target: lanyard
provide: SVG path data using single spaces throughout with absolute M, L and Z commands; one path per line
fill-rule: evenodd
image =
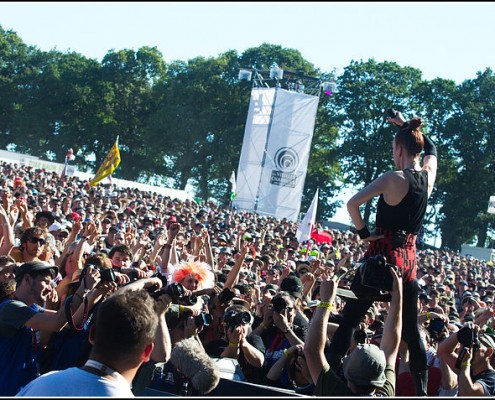
M 88 367 L 98 370 L 101 374 L 101 376 L 106 375 L 110 376 L 117 381 L 124 383 L 124 381 L 127 386 L 130 386 L 128 381 L 119 373 L 113 369 L 104 364 L 94 360 L 90 359 L 86 361 L 85 366 Z

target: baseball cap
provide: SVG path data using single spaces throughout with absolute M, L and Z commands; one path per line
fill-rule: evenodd
M 484 333 L 479 335 L 479 341 L 487 347 L 490 348 L 495 349 L 495 340 L 493 335 L 486 333 Z
M 23 277 L 26 273 L 29 274 L 35 272 L 46 270 L 53 269 L 54 273 L 54 278 L 58 273 L 58 267 L 52 265 L 44 261 L 33 261 L 22 264 L 16 271 L 15 274 L 15 280 L 18 285 L 22 281 Z
M 272 284 L 266 284 L 262 289 L 263 292 L 270 291 L 274 292 L 272 293 L 275 294 L 278 290 L 279 289 L 278 285 Z
M 285 278 L 282 281 L 280 285 L 280 290 L 282 291 L 286 291 L 292 296 L 295 298 L 300 298 L 302 295 L 302 291 L 303 287 L 301 279 L 297 277 L 294 275 L 290 275 Z
M 376 386 L 381 387 L 385 382 L 385 375 L 386 361 L 384 353 L 379 347 L 374 344 L 360 344 L 344 359 L 343 366 L 344 377 L 349 381 L 357 385 L 364 386 Z

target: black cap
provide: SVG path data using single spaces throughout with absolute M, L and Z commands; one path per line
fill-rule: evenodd
M 29 274 L 40 271 L 53 269 L 55 277 L 58 273 L 58 267 L 52 265 L 44 261 L 32 261 L 23 264 L 16 270 L 15 274 L 15 278 L 17 285 L 21 282 L 23 277 L 26 273 Z
M 295 298 L 300 298 L 302 295 L 303 285 L 301 279 L 297 277 L 294 275 L 290 275 L 285 278 L 282 281 L 280 285 L 280 290 L 282 291 L 286 291 Z

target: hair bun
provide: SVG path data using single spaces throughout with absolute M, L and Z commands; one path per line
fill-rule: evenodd
M 408 127 L 412 130 L 416 130 L 421 128 L 423 124 L 423 123 L 422 119 L 418 117 L 419 118 L 415 118 L 411 119 L 408 125 Z

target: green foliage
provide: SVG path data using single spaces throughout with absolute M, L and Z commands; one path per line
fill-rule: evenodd
M 367 185 L 387 170 L 393 168 L 391 152 L 394 130 L 385 120 L 387 109 L 392 108 L 403 110 L 414 109 L 411 99 L 411 93 L 420 82 L 421 74 L 419 70 L 408 67 L 404 68 L 392 62 L 377 63 L 372 59 L 365 62 L 352 62 L 337 79 L 338 91 L 334 96 L 334 101 L 329 103 L 326 110 L 328 119 L 335 122 L 339 129 L 338 149 L 339 159 L 343 176 L 344 187 L 351 185 L 359 187 Z M 364 219 L 368 224 L 372 209 L 372 205 L 369 201 L 365 206 Z
M 477 246 L 484 246 L 487 239 L 487 231 L 491 225 L 494 229 L 493 216 L 489 216 L 486 212 L 489 197 L 493 194 L 495 183 L 495 78 L 492 70 L 488 69 L 482 73 L 479 73 L 476 79 L 466 81 L 457 88 L 453 115 L 447 123 L 446 128 L 445 143 L 451 148 L 452 162 L 455 175 L 450 176 L 451 184 L 446 192 L 442 207 L 443 218 L 440 223 L 442 234 L 442 243 L 451 248 L 459 248 L 462 243 L 472 241 L 477 235 Z
M 336 200 L 341 192 L 350 185 L 360 189 L 393 167 L 391 147 L 395 129 L 384 122 L 387 108 L 400 109 L 407 118 L 419 116 L 424 120 L 423 131 L 431 136 L 439 150 L 439 166 L 436 186 L 430 200 L 426 222 L 435 226 L 428 236 L 440 228 L 443 244 L 457 250 L 462 243 L 476 241 L 479 246 L 487 245 L 494 230 L 495 216 L 486 214 L 487 203 L 495 185 L 495 78 L 490 68 L 458 86 L 451 81 L 438 78 L 431 81 L 423 80 L 419 69 L 400 66 L 394 62 L 352 61 L 338 77 L 334 72 L 320 71 L 297 50 L 267 43 L 245 50 L 241 55 L 231 49 L 216 57 L 179 60 L 167 64 L 157 48 L 144 46 L 136 50 L 110 50 L 100 63 L 76 53 L 44 52 L 25 44 L 15 32 L 0 29 L 0 147 L 62 162 L 69 146 L 74 149 L 80 170 L 95 171 L 119 135 L 122 162 L 115 175 L 122 178 L 167 185 L 182 189 L 192 183 L 199 198 L 228 201 L 230 171 L 237 170 L 243 139 L 252 83 L 237 80 L 240 67 L 267 71 L 274 62 L 286 71 L 337 82 L 338 91 L 331 96 L 321 95 L 319 103 L 301 209 L 306 211 L 318 187 L 320 191 L 317 220 L 332 218 L 339 204 Z M 364 218 L 368 223 L 376 205 L 369 201 L 364 208 Z

